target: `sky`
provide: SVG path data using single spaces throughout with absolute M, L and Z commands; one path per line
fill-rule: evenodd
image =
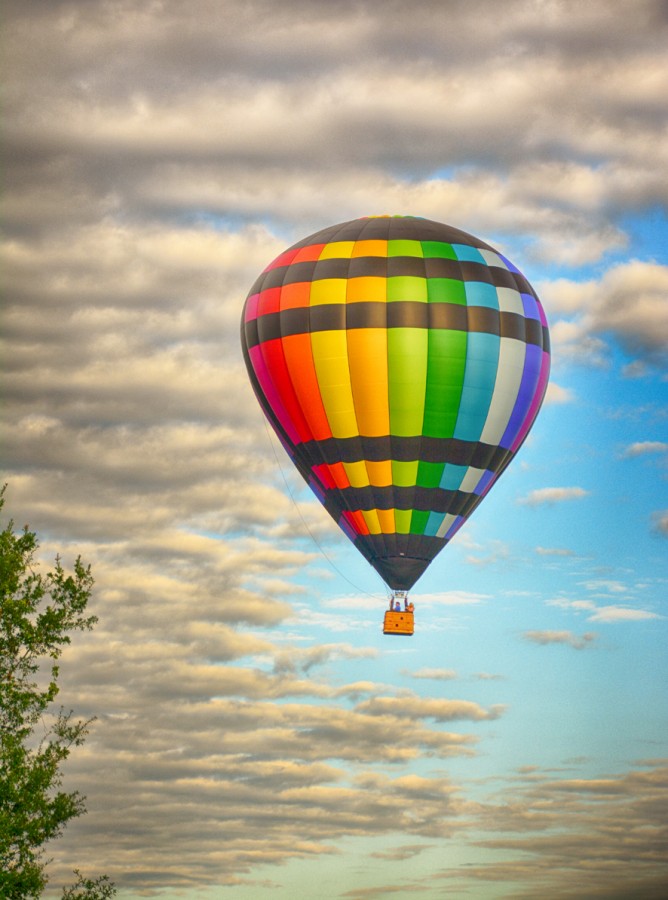
M 82 716 L 97 716 L 87 741 L 68 761 L 65 785 L 86 793 L 88 812 L 49 847 L 52 886 L 72 882 L 72 868 L 113 878 L 120 900 L 148 897 L 193 900 L 473 898 L 657 898 L 665 896 L 668 799 L 667 693 L 668 659 L 668 4 L 662 0 L 416 0 L 405 2 L 226 0 L 7 0 L 4 13 L 3 468 L 9 514 L 39 533 L 43 561 L 83 559 L 93 567 L 95 631 L 75 637 L 62 659 L 62 703 Z M 534 429 L 513 464 L 413 590 L 417 633 L 405 639 L 380 634 L 387 589 L 304 486 L 265 422 L 248 383 L 239 345 L 240 309 L 259 271 L 287 246 L 330 224 L 373 214 L 418 214 L 473 233 L 507 255 L 532 282 L 547 312 L 553 347 L 552 381 Z

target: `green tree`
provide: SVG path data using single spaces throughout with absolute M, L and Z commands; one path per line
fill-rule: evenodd
M 85 813 L 84 798 L 79 792 L 63 792 L 61 767 L 74 747 L 83 743 L 92 720 L 75 720 L 72 711 L 50 709 L 59 692 L 57 662 L 73 631 L 91 630 L 97 620 L 85 612 L 94 582 L 90 570 L 78 557 L 69 575 L 57 557 L 54 569 L 42 575 L 34 559 L 39 545 L 36 534 L 26 526 L 18 533 L 10 520 L 0 534 L 0 897 L 9 900 L 30 900 L 41 895 L 48 881 L 43 845 L 60 835 L 68 821 Z M 72 887 L 63 890 L 63 900 L 104 900 L 115 895 L 115 889 L 105 876 L 90 881 L 77 872 L 78 880 Z M 0 492 L 0 511 L 4 506 L 4 487 Z

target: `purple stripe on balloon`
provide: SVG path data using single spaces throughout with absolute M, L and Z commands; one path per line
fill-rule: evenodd
M 480 493 L 481 498 L 485 496 L 496 482 L 500 476 L 501 472 L 496 473 L 492 473 L 492 477 L 485 487 L 481 494 Z
M 279 431 L 277 429 L 274 423 L 270 417 L 268 417 L 271 424 L 281 444 L 292 461 L 295 455 L 295 448 L 293 444 L 288 443 L 284 435 Z
M 525 317 L 532 319 L 540 319 L 539 309 L 539 305 L 533 295 L 525 293 L 521 293 L 521 297 L 523 304 Z
M 527 413 L 531 406 L 540 374 L 542 351 L 539 346 L 528 344 L 526 348 L 524 367 L 517 398 L 508 425 L 498 445 L 506 449 L 510 449 L 525 420 Z
M 461 516 L 458 516 L 448 530 L 444 538 L 445 541 L 449 541 L 463 524 L 465 520 L 465 518 Z
M 311 490 L 315 495 L 319 501 L 324 504 L 325 500 L 325 492 L 317 480 L 315 475 L 311 475 L 308 481 L 308 485 Z
M 491 471 L 485 471 L 485 472 L 478 483 L 474 490 L 475 495 L 480 495 L 484 493 L 490 484 L 494 479 L 495 473 Z
M 507 266 L 510 271 L 521 275 L 522 274 L 518 268 L 508 259 L 502 254 L 497 251 L 495 251 L 500 258 Z
M 281 425 L 295 445 L 302 443 L 298 433 L 282 403 L 280 396 L 274 385 L 272 378 L 262 353 L 262 347 L 259 345 L 249 350 L 252 365 L 268 404 Z
M 550 367 L 550 355 L 546 352 L 542 352 L 542 362 L 537 385 L 534 394 L 532 402 L 521 428 L 511 447 L 513 453 L 517 450 L 526 436 L 537 414 L 543 399 L 547 385 Z

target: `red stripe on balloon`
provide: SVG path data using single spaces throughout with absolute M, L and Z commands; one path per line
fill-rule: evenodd
M 280 395 L 275 385 L 271 374 L 268 369 L 260 346 L 249 348 L 249 355 L 253 369 L 267 401 L 273 413 L 294 444 L 300 443 L 299 435 L 281 400 Z
M 289 265 L 294 259 L 299 250 L 295 248 L 292 248 L 282 253 L 267 266 L 263 271 L 269 271 L 277 267 Z

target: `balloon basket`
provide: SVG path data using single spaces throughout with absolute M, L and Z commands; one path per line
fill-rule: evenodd
M 387 611 L 384 617 L 383 634 L 388 635 L 397 635 L 412 636 L 414 633 L 414 613 Z

